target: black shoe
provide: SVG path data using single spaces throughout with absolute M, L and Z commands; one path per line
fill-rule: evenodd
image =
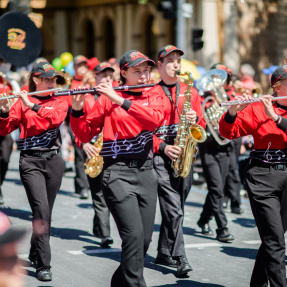
M 188 262 L 187 258 L 184 256 L 180 256 L 177 263 L 177 274 L 180 276 L 186 275 L 189 272 L 193 270 L 189 263 Z
M 244 210 L 239 207 L 233 207 L 235 208 L 231 208 L 231 212 L 235 214 L 240 214 L 244 213 Z
M 88 191 L 87 189 L 83 189 L 80 193 L 80 199 L 88 199 L 89 196 Z
M 177 261 L 172 259 L 173 258 L 169 255 L 165 255 L 165 254 L 158 253 L 156 258 L 155 260 L 155 264 L 162 265 L 170 267 L 177 268 Z
M 38 271 L 36 274 L 37 279 L 40 281 L 51 281 L 52 279 L 52 273 L 50 269 L 45 269 Z
M 113 239 L 111 237 L 107 236 L 105 237 L 103 237 L 101 241 L 101 246 L 103 247 L 107 247 L 111 244 L 113 244 Z
M 227 228 L 222 230 L 218 232 L 217 231 L 217 235 L 216 239 L 221 242 L 227 242 L 232 241 L 234 240 L 234 236 L 233 235 L 229 233 L 228 229 Z
M 210 228 L 209 223 L 203 224 L 199 223 L 201 222 L 199 221 L 198 220 L 197 225 L 202 229 L 201 233 L 204 235 L 209 236 L 213 236 L 214 234 L 213 230 Z

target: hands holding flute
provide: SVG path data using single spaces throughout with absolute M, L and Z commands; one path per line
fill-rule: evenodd
M 34 106 L 34 102 L 33 104 L 29 99 L 29 97 L 27 91 L 21 91 L 19 92 L 14 92 L 15 97 L 22 99 L 23 102 L 26 107 L 31 108 Z M 7 98 L 5 94 L 1 94 L 0 109 L 1 109 L 3 113 L 7 113 L 10 111 L 11 105 L 11 99 Z
M 229 106 L 228 113 L 232 116 L 236 116 L 237 112 L 242 110 L 251 103 L 247 101 L 251 101 L 254 100 L 251 96 L 245 93 L 243 94 L 235 97 L 234 103 L 233 104 Z M 272 100 L 274 100 L 274 97 L 270 95 L 265 95 L 258 98 L 253 102 L 262 102 L 262 103 L 264 107 L 265 114 L 277 123 L 279 118 L 279 117 L 275 112 L 272 104 Z M 239 103 L 235 104 L 237 101 Z
M 110 99 L 113 102 L 121 106 L 123 104 L 124 100 L 124 99 L 117 94 L 113 87 L 111 83 L 103 83 L 98 85 L 94 88 L 96 88 L 98 93 L 103 95 Z M 72 109 L 76 110 L 80 110 L 83 108 L 85 101 L 85 95 L 87 94 L 78 94 L 73 96 L 72 97 Z

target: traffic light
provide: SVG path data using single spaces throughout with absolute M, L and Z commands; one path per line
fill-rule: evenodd
M 192 31 L 192 47 L 194 51 L 202 49 L 204 45 L 204 41 L 202 41 L 203 31 L 203 29 L 199 28 L 193 28 Z
M 176 18 L 176 5 L 177 1 L 175 0 L 160 0 L 158 6 L 158 10 L 163 12 L 163 18 L 166 19 L 171 19 Z

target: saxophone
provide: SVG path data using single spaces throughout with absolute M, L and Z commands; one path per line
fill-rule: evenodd
M 190 125 L 186 118 L 186 114 L 191 107 L 191 88 L 193 85 L 193 80 L 190 72 L 185 72 L 179 76 L 188 76 L 187 85 L 188 85 L 187 89 L 184 93 L 185 97 L 184 103 L 180 117 L 177 134 L 174 143 L 175 146 L 179 146 L 181 148 L 181 152 L 179 156 L 176 160 L 172 161 L 171 165 L 174 171 L 174 177 L 180 177 L 184 178 L 190 173 L 191 166 L 195 159 L 197 152 L 197 144 L 205 141 L 207 136 L 205 131 L 200 125 L 194 124 Z
M 104 160 L 103 162 L 103 157 L 100 156 L 98 152 L 95 156 L 90 159 L 88 158 L 85 163 L 86 168 L 85 169 L 85 173 L 92 178 L 94 178 L 98 176 L 101 172 L 103 167 Z M 93 145 L 100 151 L 102 149 L 103 143 L 103 130 L 101 134 Z

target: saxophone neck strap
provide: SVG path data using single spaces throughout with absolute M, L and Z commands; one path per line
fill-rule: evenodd
M 178 115 L 180 116 L 180 114 L 178 108 L 178 101 L 180 90 L 180 85 L 178 81 L 177 81 L 175 85 L 176 87 L 176 103 L 173 102 L 175 101 L 173 101 L 171 93 L 169 88 L 171 87 L 167 86 L 162 80 L 159 83 L 159 84 L 163 90 L 165 94 L 169 99 L 174 106 L 176 107 Z

